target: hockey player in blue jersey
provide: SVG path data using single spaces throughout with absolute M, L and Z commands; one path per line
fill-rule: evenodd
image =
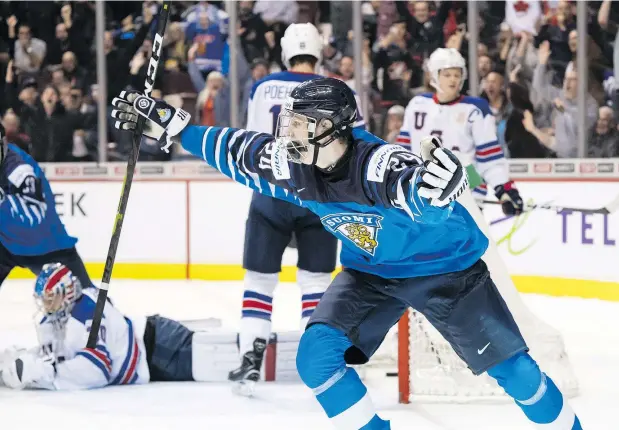
M 54 195 L 42 170 L 34 159 L 18 147 L 6 141 L 4 130 L 0 128 L 0 286 L 15 266 L 25 267 L 37 275 L 44 264 L 52 262 L 61 262 L 69 267 L 85 286 L 93 286 L 75 246 L 77 239 L 68 235 L 56 211 Z
M 139 115 L 147 118 L 144 134 L 161 142 L 165 149 L 179 140 L 183 147 L 232 179 L 261 192 L 303 205 L 319 215 L 325 227 L 342 241 L 341 264 L 346 268 L 335 277 L 311 318 L 302 337 L 297 354 L 297 369 L 302 380 L 313 392 L 334 426 L 340 429 L 390 429 L 390 423 L 378 417 L 368 393 L 356 371 L 346 365 L 366 362 L 409 306 L 418 310 L 431 322 L 475 374 L 489 373 L 510 395 L 532 423 L 549 430 L 581 430 L 579 420 L 552 380 L 541 371 L 531 356 L 515 322 L 481 258 L 489 243 L 465 208 L 456 201 L 468 185 L 464 168 L 451 151 L 440 147 L 437 136 L 424 139 L 420 158 L 400 146 L 388 144 L 367 132 L 352 130 L 357 106 L 351 90 L 339 80 L 324 78 L 303 83 L 295 88 L 281 111 L 276 136 L 227 128 L 190 126 L 188 113 L 135 93 L 122 92 L 113 102 L 117 129 L 134 129 Z

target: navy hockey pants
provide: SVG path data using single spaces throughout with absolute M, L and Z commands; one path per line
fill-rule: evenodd
M 296 240 L 296 247 L 298 251 L 298 268 L 315 273 L 330 273 L 335 270 L 337 255 L 337 238 L 325 230 L 318 216 L 307 209 L 299 207 L 291 203 L 254 192 L 252 199 L 246 224 L 243 264 L 245 269 L 260 273 L 281 273 L 281 264 L 283 253 L 290 242 L 293 234 Z
M 480 260 L 471 267 L 462 271 L 438 275 L 398 279 L 387 279 L 349 269 L 345 269 L 337 275 L 325 293 L 309 321 L 308 327 L 319 322 L 341 330 L 353 344 L 345 353 L 345 359 L 348 364 L 361 364 L 367 361 L 380 345 L 389 330 L 410 306 L 422 313 L 450 344 L 456 353 L 469 367 L 474 374 L 480 374 L 497 364 L 527 349 L 525 342 L 508 308 L 497 289 L 484 262 Z
M 147 318 L 144 340 L 151 382 L 156 381 L 193 381 L 192 366 L 192 344 L 194 332 L 178 322 L 158 315 L 154 315 Z

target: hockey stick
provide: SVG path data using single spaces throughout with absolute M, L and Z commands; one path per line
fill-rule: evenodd
M 559 212 L 564 211 L 579 212 L 587 214 L 603 214 L 607 215 L 612 213 L 619 209 L 619 194 L 615 199 L 608 204 L 599 208 L 580 208 L 549 204 L 534 204 L 525 206 L 525 211 L 531 211 L 537 209 L 545 209 Z M 502 204 L 502 202 L 494 200 L 483 200 L 482 203 L 487 204 L 494 204 L 492 205 Z
M 139 152 L 143 129 L 145 124 L 145 117 L 139 116 L 133 138 L 133 143 L 130 156 L 128 161 L 127 168 L 109 247 L 95 309 L 86 348 L 95 349 L 102 317 L 108 293 L 109 285 L 122 229 L 123 222 Z M 165 31 L 170 11 L 170 0 L 165 0 L 162 5 L 158 18 L 158 27 L 153 41 L 152 54 L 147 67 L 144 92 L 148 97 L 153 90 L 156 74 L 158 69 Z

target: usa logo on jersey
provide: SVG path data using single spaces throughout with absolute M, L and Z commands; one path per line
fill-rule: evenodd
M 342 214 L 335 214 L 326 216 L 321 219 L 322 223 L 330 230 L 335 233 L 341 238 L 347 239 L 364 251 L 373 256 L 378 245 L 378 239 L 377 241 L 378 231 L 382 228 L 380 222 L 384 217 L 372 214 L 359 214 L 346 213 Z

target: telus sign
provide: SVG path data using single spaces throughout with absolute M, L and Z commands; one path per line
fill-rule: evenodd
M 602 244 L 605 246 L 616 246 L 616 240 L 612 238 L 609 229 L 609 222 L 608 215 L 602 215 L 603 225 L 603 232 L 602 237 L 593 237 L 590 232 L 593 228 L 594 223 L 598 223 L 600 219 L 599 215 L 595 214 L 578 213 L 567 210 L 564 210 L 558 213 L 562 221 L 562 243 L 568 243 L 568 224 L 578 223 L 581 226 L 580 243 L 589 245 L 596 244 Z M 570 237 L 571 241 L 576 240 L 576 238 Z

